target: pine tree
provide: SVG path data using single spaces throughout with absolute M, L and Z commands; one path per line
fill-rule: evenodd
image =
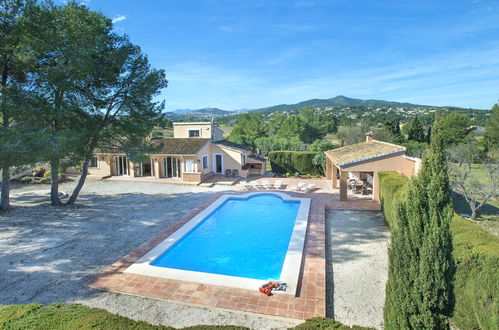
M 417 116 L 415 116 L 411 121 L 409 124 L 408 136 L 408 140 L 411 140 L 419 142 L 425 142 L 425 135 L 423 126 L 421 122 Z
M 452 247 L 450 232 L 450 222 L 452 218 L 452 209 L 446 159 L 439 114 L 437 114 L 430 145 L 430 149 L 423 161 L 423 166 L 418 176 L 409 182 L 396 209 L 397 225 L 393 228 L 392 242 L 389 252 L 390 261 L 385 310 L 385 325 L 387 329 L 409 328 L 414 329 L 439 329 L 448 328 L 448 319 L 453 307 L 452 286 L 454 267 L 451 253 Z

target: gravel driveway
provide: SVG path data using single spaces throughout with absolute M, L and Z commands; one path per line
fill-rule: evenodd
M 337 320 L 347 325 L 357 325 L 374 327 L 379 329 L 383 329 L 383 309 L 388 268 L 388 259 L 387 250 L 390 234 L 382 214 L 377 211 L 349 211 L 331 210 L 326 212 L 327 232 L 327 259 L 328 267 L 327 271 L 328 301 L 327 312 L 329 317 L 333 317 Z
M 180 327 L 202 324 L 225 324 L 242 325 L 260 329 L 285 328 L 294 324 L 250 315 L 218 310 L 211 310 L 133 296 L 100 291 L 88 288 L 84 285 L 98 272 L 135 248 L 188 212 L 216 191 L 229 190 L 230 187 L 217 186 L 209 188 L 135 182 L 119 182 L 87 180 L 77 205 L 72 207 L 51 207 L 49 202 L 47 185 L 14 185 L 12 192 L 14 210 L 0 215 L 0 304 L 23 304 L 33 302 L 48 304 L 58 302 L 70 303 L 77 302 L 93 307 L 104 308 L 111 312 L 152 323 Z M 74 182 L 61 184 L 61 192 L 70 192 Z

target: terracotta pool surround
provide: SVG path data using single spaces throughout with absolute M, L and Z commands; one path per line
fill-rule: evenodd
M 93 288 L 129 294 L 207 308 L 213 307 L 301 320 L 313 317 L 326 317 L 325 215 L 325 208 L 352 209 L 372 209 L 379 208 L 379 204 L 364 200 L 344 202 L 340 202 L 337 194 L 314 193 L 310 194 L 297 193 L 286 191 L 292 197 L 304 197 L 311 198 L 311 204 L 301 267 L 296 296 L 284 295 L 275 295 L 268 297 L 255 290 L 248 290 L 167 279 L 124 273 L 124 270 L 134 263 L 225 193 L 216 193 L 185 216 L 104 270 L 86 284 Z

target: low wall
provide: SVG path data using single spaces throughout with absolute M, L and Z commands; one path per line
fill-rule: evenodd
M 182 180 L 188 182 L 202 182 L 203 178 L 203 174 L 202 172 L 188 173 L 184 172 L 182 175 Z

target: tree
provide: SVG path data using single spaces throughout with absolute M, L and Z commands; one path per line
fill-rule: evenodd
M 323 140 L 317 139 L 319 140 L 315 140 L 311 145 L 310 144 L 309 151 L 313 151 L 322 152 L 337 148 L 337 146 L 331 142 L 327 140 Z
M 278 112 L 271 118 L 268 124 L 268 136 L 272 136 L 276 135 L 283 123 L 287 116 L 284 113 Z
M 423 160 L 422 168 L 418 176 L 409 182 L 396 208 L 396 216 L 397 222 L 393 229 L 392 242 L 389 251 L 390 262 L 385 309 L 385 327 L 389 329 L 439 329 L 448 328 L 448 322 L 453 306 L 453 289 L 454 263 L 452 257 L 452 244 L 450 230 L 450 223 L 453 211 L 451 203 L 444 140 L 440 116 L 437 114 L 429 150 Z
M 239 119 L 228 138 L 228 140 L 234 142 L 246 145 L 255 148 L 255 141 L 257 138 L 264 137 L 267 130 L 265 123 L 262 118 L 260 114 L 253 114 L 243 113 Z
M 451 165 L 449 169 L 449 174 L 453 189 L 464 197 L 468 204 L 471 212 L 470 218 L 475 220 L 478 212 L 486 203 L 496 197 L 499 193 L 499 161 L 490 157 L 486 157 L 483 161 L 481 158 L 481 154 L 476 143 L 469 143 L 452 146 L 449 150 L 449 161 Z M 480 160 L 482 164 L 477 164 Z
M 487 151 L 499 147 L 499 104 L 495 104 L 492 108 L 492 112 L 490 116 L 485 125 L 486 131 L 484 138 L 484 144 Z
M 425 142 L 425 134 L 423 126 L 418 117 L 419 116 L 415 116 L 408 125 L 408 140 L 410 140 L 418 142 Z
M 365 141 L 366 137 L 365 134 L 371 130 L 371 125 L 370 121 L 364 119 L 360 121 L 357 125 L 351 126 L 340 126 L 338 130 L 338 137 L 340 140 L 342 146 L 354 144 L 359 143 Z
M 164 71 L 151 68 L 146 56 L 142 54 L 139 47 L 133 45 L 126 39 L 111 35 L 112 45 L 108 46 L 106 54 L 99 58 L 103 61 L 98 64 L 95 71 L 99 76 L 92 80 L 97 82 L 86 86 L 81 91 L 91 102 L 91 106 L 80 109 L 82 118 L 81 123 L 81 129 L 85 128 L 85 134 L 79 141 L 78 157 L 83 163 L 80 179 L 67 203 L 71 205 L 75 202 L 87 176 L 89 164 L 96 148 L 104 149 L 112 147 L 118 150 L 125 151 L 131 159 L 140 159 L 151 150 L 145 139 L 159 121 L 161 112 L 164 108 L 164 103 L 156 103 L 152 101 L 153 97 L 158 94 L 161 89 L 166 88 L 167 84 Z M 105 78 L 106 84 L 102 84 L 102 78 L 99 68 L 108 68 L 107 72 L 115 73 Z
M 397 120 L 392 120 L 390 121 L 386 121 L 383 126 L 383 128 L 390 132 L 393 140 L 392 143 L 402 143 L 404 139 L 401 132 L 400 126 L 400 122 Z
M 29 66 L 25 61 L 25 50 L 22 44 L 22 40 L 25 32 L 21 23 L 23 17 L 26 13 L 26 8 L 32 2 L 17 0 L 2 0 L 0 4 L 0 119 L 0 169 L 2 176 L 0 211 L 10 209 L 10 174 L 14 167 L 35 161 L 37 148 L 32 144 L 38 140 L 35 136 L 38 132 L 27 126 L 25 121 L 27 109 L 30 105 L 25 89 L 29 82 L 28 74 Z
M 302 151 L 306 150 L 306 145 L 296 137 L 289 139 L 285 138 L 281 138 L 274 136 L 270 137 L 266 137 L 258 138 L 255 141 L 255 146 L 257 154 L 263 156 L 268 156 L 269 153 L 273 151 L 291 150 L 292 151 Z
M 456 144 L 465 142 L 470 132 L 470 125 L 471 125 L 469 117 L 467 115 L 455 112 L 454 112 L 447 115 L 442 118 L 442 122 L 443 138 L 444 144 L 448 146 L 452 144 Z
M 301 141 L 304 141 L 304 136 L 306 125 L 304 121 L 298 116 L 290 116 L 285 119 L 277 133 L 277 137 L 282 138 L 288 139 L 297 138 Z

